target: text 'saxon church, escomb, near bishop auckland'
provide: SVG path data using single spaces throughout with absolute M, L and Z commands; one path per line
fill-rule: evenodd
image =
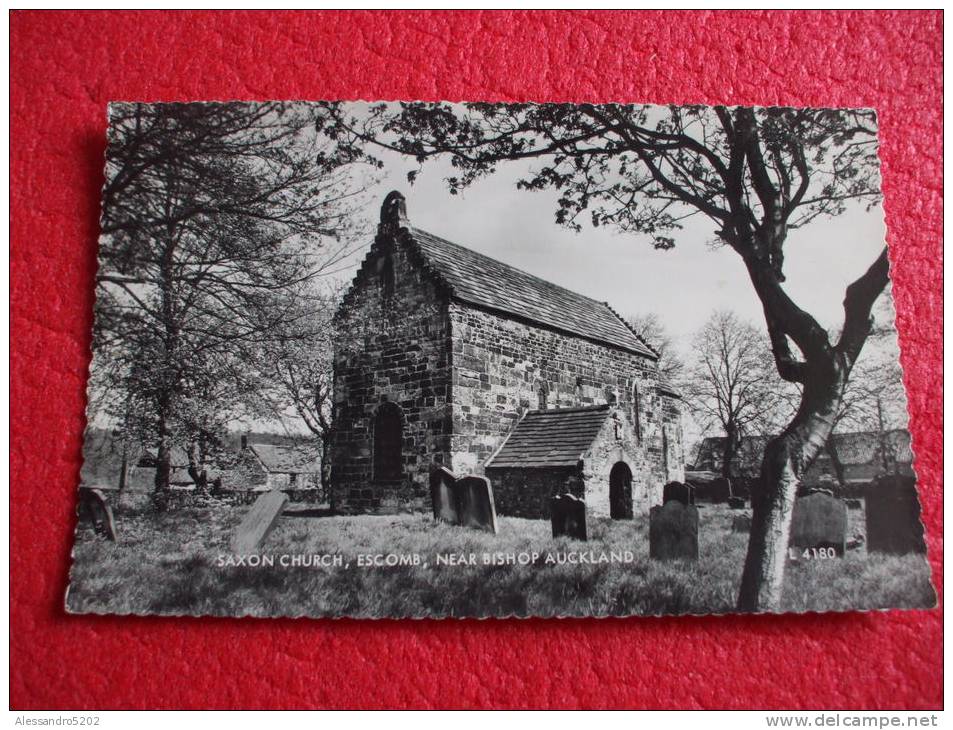
M 679 397 L 659 376 L 656 353 L 609 305 L 576 293 L 411 226 L 401 194 L 392 192 L 383 203 L 378 234 L 337 314 L 334 365 L 334 431 L 331 454 L 333 506 L 343 512 L 429 511 L 429 472 L 440 465 L 456 473 L 486 475 L 491 481 L 499 514 L 548 519 L 550 495 L 569 492 L 585 499 L 589 514 L 616 517 L 642 515 L 661 502 L 664 483 L 685 478 Z

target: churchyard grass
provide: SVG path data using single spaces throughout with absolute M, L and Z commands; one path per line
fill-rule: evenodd
M 218 565 L 228 553 L 229 537 L 249 507 L 217 505 L 176 509 L 160 515 L 125 508 L 118 519 L 119 540 L 112 544 L 82 529 L 74 551 L 69 606 L 73 611 L 101 613 L 152 613 L 172 615 L 285 615 L 391 617 L 456 616 L 598 616 L 723 613 L 733 611 L 748 535 L 731 531 L 732 520 L 738 513 L 718 504 L 700 507 L 699 561 L 660 561 L 648 558 L 648 518 L 625 521 L 590 519 L 588 543 L 552 538 L 549 521 L 500 517 L 498 536 L 436 522 L 428 515 L 325 517 L 283 515 L 260 549 L 262 556 L 340 554 L 349 567 L 281 567 Z M 887 607 L 920 607 L 933 604 L 927 565 L 919 556 L 869 555 L 861 548 L 849 551 L 843 559 L 801 560 L 788 564 L 783 611 L 860 610 Z M 544 564 L 496 566 L 482 564 L 483 553 L 505 553 L 628 552 L 635 554 L 630 564 Z M 358 555 L 419 554 L 422 564 L 387 567 L 357 567 Z M 476 555 L 477 565 L 437 565 L 436 555 Z M 849 535 L 863 534 L 862 510 L 852 513 Z M 302 509 L 302 505 L 289 505 L 288 511 Z

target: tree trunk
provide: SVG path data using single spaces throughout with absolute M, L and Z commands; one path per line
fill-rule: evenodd
M 158 416 L 158 432 L 153 502 L 157 510 L 164 511 L 168 505 L 168 501 L 171 470 L 171 434 L 169 428 L 168 398 L 164 395 L 160 400 Z
M 784 572 L 787 557 L 793 508 L 802 474 L 825 446 L 833 429 L 834 419 L 840 404 L 849 369 L 835 359 L 824 367 L 812 366 L 804 389 L 799 409 L 786 429 L 768 443 L 762 462 L 760 482 L 752 493 L 753 514 L 751 532 L 738 601 L 738 609 L 742 611 L 780 611 Z
M 173 394 L 175 386 L 175 356 L 178 333 L 174 318 L 174 310 L 172 286 L 174 281 L 173 266 L 175 245 L 174 236 L 174 226 L 169 223 L 161 263 L 161 297 L 164 329 L 163 346 L 164 366 L 160 372 L 159 394 L 157 400 L 157 431 L 158 439 L 156 461 L 155 488 L 153 501 L 157 510 L 162 511 L 168 506 L 169 488 L 171 469 L 171 435 L 170 422 L 172 414 Z
M 832 437 L 828 441 L 826 447 L 827 452 L 830 457 L 832 466 L 839 486 L 842 488 L 846 487 L 846 481 L 844 465 L 841 461 Z
M 331 433 L 327 428 L 321 436 L 322 449 L 321 466 L 321 473 L 320 475 L 322 490 L 330 503 L 331 500 L 331 461 L 330 457 L 331 451 Z
M 193 440 L 189 447 L 188 460 L 189 458 L 188 472 L 196 487 L 197 491 L 204 492 L 208 492 L 208 483 L 207 472 L 204 465 L 204 456 L 200 445 L 199 440 Z
M 729 424 L 725 429 L 726 433 L 725 444 L 722 456 L 722 464 L 721 473 L 722 477 L 730 483 L 732 475 L 731 467 L 735 459 L 738 445 L 737 430 L 733 425 Z

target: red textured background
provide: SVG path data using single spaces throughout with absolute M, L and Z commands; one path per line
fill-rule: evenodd
M 880 112 L 886 215 L 914 442 L 935 581 L 942 581 L 942 272 L 942 13 L 905 13 L 343 13 L 14 12 L 12 16 L 11 461 L 11 702 L 14 708 L 255 708 L 480 706 L 633 707 L 935 708 L 942 705 L 941 612 L 629 620 L 387 621 L 147 619 L 66 616 L 62 608 L 73 526 L 84 414 L 106 105 L 109 100 L 310 99 L 541 100 L 871 106 Z

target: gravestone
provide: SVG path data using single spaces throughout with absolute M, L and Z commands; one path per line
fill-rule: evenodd
M 751 515 L 741 514 L 735 516 L 732 522 L 732 531 L 741 533 L 750 532 L 752 521 Z
M 569 494 L 562 494 L 552 497 L 550 503 L 552 534 L 554 538 L 565 536 L 583 541 L 587 540 L 586 506 L 584 500 Z
M 728 504 L 730 509 L 745 509 L 747 506 L 747 501 L 742 497 L 728 497 Z
M 695 489 L 689 485 L 676 481 L 665 484 L 663 488 L 663 504 L 673 500 L 678 501 L 685 505 L 691 505 L 695 503 Z
M 843 556 L 846 548 L 847 506 L 843 501 L 834 497 L 825 491 L 819 491 L 804 497 L 796 499 L 792 519 L 790 546 L 800 549 L 823 548 L 834 548 L 837 556 Z
M 462 526 L 469 527 L 497 534 L 497 524 L 492 487 L 489 480 L 485 477 L 475 476 L 466 476 L 457 480 L 454 490 L 457 494 L 457 500 L 459 521 Z
M 98 489 L 87 487 L 80 487 L 79 494 L 79 504 L 78 515 L 80 524 L 86 523 L 92 526 L 96 534 L 100 535 L 111 541 L 116 541 L 117 535 L 113 514 L 104 494 Z
M 650 557 L 657 560 L 685 559 L 698 560 L 698 530 L 699 522 L 698 509 L 693 505 L 685 505 L 680 502 L 673 500 L 650 509 L 649 539 L 650 543 Z
M 726 503 L 733 495 L 731 483 L 727 478 L 718 478 L 709 483 L 707 487 L 708 499 L 713 503 Z
M 432 470 L 430 476 L 430 490 L 434 519 L 454 524 L 460 524 L 458 505 L 457 492 L 455 488 L 457 480 L 454 474 L 443 466 Z
M 865 493 L 867 550 L 892 554 L 925 553 L 926 549 L 923 527 L 920 517 L 920 505 L 917 495 L 915 478 L 911 476 L 887 475 L 879 478 L 869 485 Z
M 288 501 L 287 495 L 280 491 L 270 491 L 259 496 L 234 532 L 230 543 L 232 552 L 237 555 L 247 555 L 255 553 L 263 541 L 274 527 L 283 509 Z

